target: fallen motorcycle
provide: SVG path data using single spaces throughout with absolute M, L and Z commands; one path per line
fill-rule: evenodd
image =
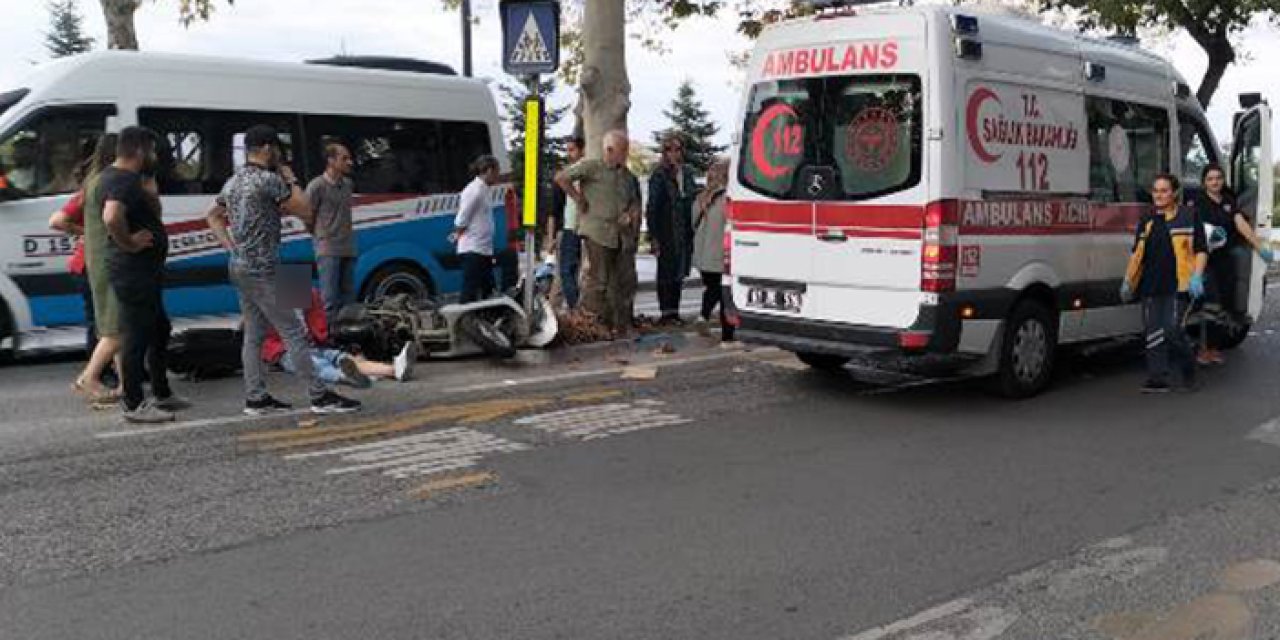
M 441 305 L 431 300 L 418 300 L 406 294 L 394 295 L 367 303 L 349 305 L 340 312 L 333 332 L 333 339 L 340 347 L 356 349 L 370 359 L 387 360 L 394 356 L 408 341 L 416 341 L 422 354 L 436 358 L 452 358 L 482 354 L 504 359 L 514 357 L 520 347 L 541 348 L 551 343 L 558 331 L 557 319 L 547 299 L 552 280 L 552 269 L 545 265 L 535 271 L 533 313 L 526 313 L 522 305 L 523 283 L 489 299 L 463 304 L 457 303 Z

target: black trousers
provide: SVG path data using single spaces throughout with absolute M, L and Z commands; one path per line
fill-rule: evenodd
M 659 245 L 661 249 L 657 261 L 657 292 L 662 316 L 666 318 L 677 317 L 680 310 L 684 279 L 688 276 L 690 268 L 690 258 L 687 244 L 673 242 Z
M 711 272 L 701 272 L 701 278 L 705 288 L 702 297 L 701 317 L 705 320 L 710 320 L 712 311 L 719 307 L 722 340 L 729 341 L 733 340 L 735 328 L 729 323 L 726 317 L 723 301 L 723 274 Z
M 460 303 L 467 303 L 487 299 L 492 295 L 494 286 L 493 275 L 493 257 L 477 253 L 461 253 L 460 257 L 463 271 L 463 282 L 460 294 Z
M 160 279 L 150 282 L 133 278 L 120 281 L 113 279 L 112 284 L 120 304 L 120 319 L 122 343 L 121 357 L 123 401 L 126 410 L 135 410 L 145 399 L 143 384 L 149 374 L 153 396 L 162 399 L 172 396 L 167 373 L 167 351 L 171 330 L 171 324 L 164 306 Z

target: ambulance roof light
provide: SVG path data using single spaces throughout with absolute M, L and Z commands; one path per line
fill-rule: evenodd
M 979 22 L 977 17 L 969 15 L 955 14 L 952 17 L 952 27 L 955 34 L 962 35 L 977 35 L 979 32 Z
M 1247 110 L 1257 106 L 1264 102 L 1261 93 L 1253 92 L 1249 93 L 1241 93 L 1238 97 L 1241 108 Z

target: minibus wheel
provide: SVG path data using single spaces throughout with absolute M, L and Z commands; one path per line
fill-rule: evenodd
M 1057 327 L 1054 315 L 1043 303 L 1033 299 L 1025 299 L 1017 304 L 1005 325 L 1000 350 L 999 370 L 996 376 L 997 392 L 1009 398 L 1025 398 L 1033 396 L 1046 389 L 1052 378 L 1057 346 Z
M 837 373 L 842 372 L 845 365 L 849 362 L 850 358 L 836 355 L 828 354 L 805 352 L 797 352 L 796 355 L 801 362 L 816 370 L 828 373 Z
M 394 262 L 379 267 L 367 280 L 362 290 L 361 299 L 367 303 L 372 303 L 387 297 L 399 294 L 407 294 L 416 301 L 428 301 L 433 294 L 430 276 L 416 265 L 405 262 Z

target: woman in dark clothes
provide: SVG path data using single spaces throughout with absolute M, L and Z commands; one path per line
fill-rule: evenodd
M 1211 251 L 1208 265 L 1209 279 L 1208 304 L 1225 311 L 1238 311 L 1235 293 L 1239 284 L 1236 266 L 1241 254 L 1250 250 L 1256 251 L 1268 264 L 1274 260 L 1272 249 L 1255 233 L 1252 224 L 1239 209 L 1234 195 L 1226 185 L 1225 173 L 1218 165 L 1209 165 L 1202 173 L 1203 190 L 1197 198 L 1196 207 L 1200 220 L 1221 230 L 1213 235 L 1223 234 L 1222 245 Z M 1198 360 L 1200 364 L 1223 364 L 1224 358 L 1218 345 L 1210 343 L 1199 353 Z M 1214 237 L 1210 244 L 1217 244 Z

